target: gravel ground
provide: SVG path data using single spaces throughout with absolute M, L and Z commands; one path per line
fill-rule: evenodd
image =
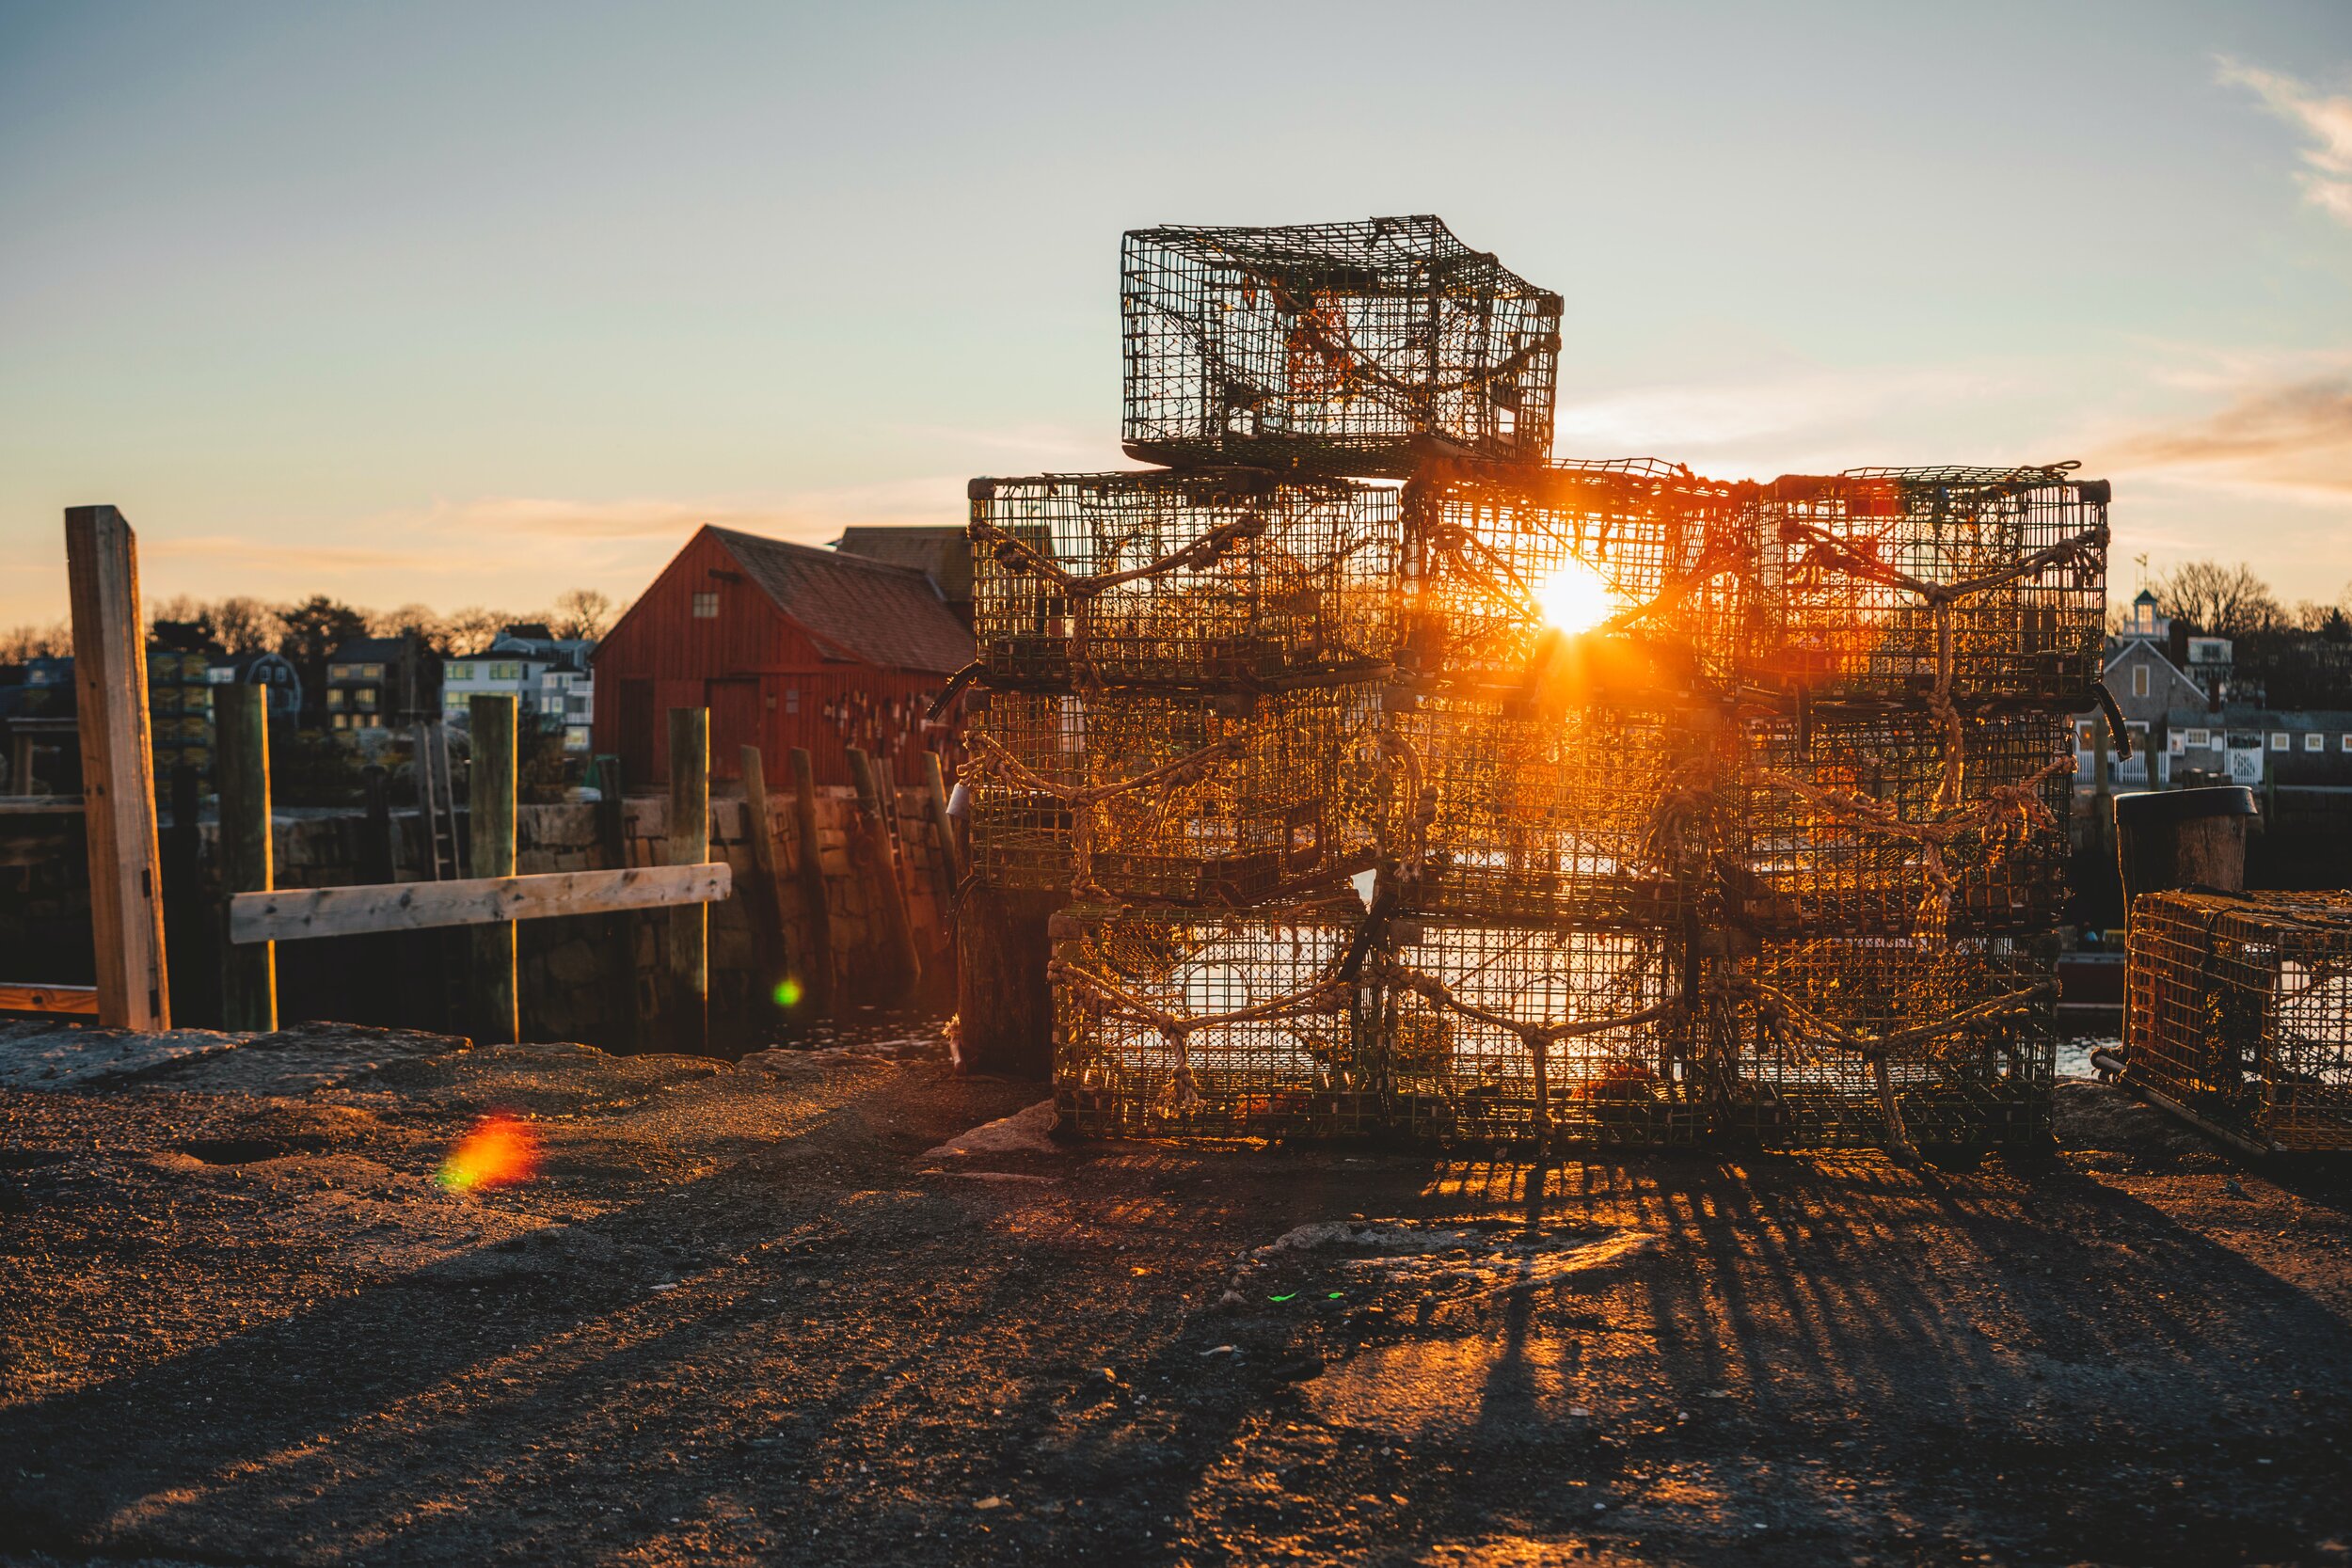
M 0 1091 L 0 1563 L 2352 1563 L 2352 1227 L 2341 1181 L 2248 1170 L 2107 1088 L 2063 1086 L 2063 1155 L 2048 1168 L 1908 1172 L 1880 1159 L 1644 1157 L 1529 1164 L 1327 1149 L 1204 1152 L 1149 1145 L 1057 1146 L 1036 1117 L 949 1142 L 1036 1102 L 1036 1086 L 957 1079 L 927 1050 L 767 1052 L 738 1064 L 551 1045 L 455 1052 L 428 1037 L 313 1029 L 58 1088 Z M 446 1191 L 433 1173 L 475 1117 L 498 1108 L 533 1119 L 547 1156 L 536 1180 L 494 1191 Z

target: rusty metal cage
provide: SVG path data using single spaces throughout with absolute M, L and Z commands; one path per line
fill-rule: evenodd
M 1378 745 L 1376 688 L 1359 684 L 1255 693 L 1156 692 L 1108 689 L 1089 694 L 994 691 L 968 730 L 975 786 L 972 832 L 976 870 L 991 885 L 1189 904 L 1247 905 L 1365 870 L 1373 864 L 1383 764 Z
M 1357 987 L 1335 978 L 1365 910 L 1344 887 L 1284 906 L 1242 911 L 1079 906 L 1054 921 L 1055 1092 L 1061 1117 L 1086 1134 L 1212 1138 L 1267 1137 L 1298 1132 L 1335 1134 L 1375 1131 L 1381 1104 L 1358 1062 L 1361 1026 Z
M 2162 892 L 2142 895 L 2132 903 L 2127 946 L 2126 1082 L 2270 1152 L 2352 1151 L 2352 894 L 2281 892 L 2233 895 Z
M 1679 466 L 1640 459 L 1539 466 L 1453 461 L 1429 463 L 1405 488 L 1408 660 L 1425 673 L 1564 688 L 1576 699 L 1638 702 L 1730 677 L 1741 626 L 1740 585 L 1754 552 L 1752 486 L 1727 485 L 1697 478 Z
M 1394 657 L 1399 527 L 1395 488 L 1311 476 L 1279 481 L 1263 471 L 1218 469 L 978 479 L 970 484 L 975 627 L 981 666 L 995 684 L 1095 682 L 1190 686 L 1265 685 L 1365 672 Z
M 1708 1098 L 1691 1062 L 1691 1015 L 1676 1007 L 1687 983 L 1687 950 L 1677 936 L 1663 932 L 1554 926 L 1523 927 L 1452 918 L 1405 923 L 1378 996 L 1365 1063 L 1389 1088 L 1391 1125 L 1407 1135 L 1442 1141 L 1518 1141 L 1543 1134 L 1561 1141 L 1629 1146 L 1690 1146 L 1708 1132 Z
M 2055 940 L 2047 937 L 1931 939 L 1821 937 L 1765 942 L 1728 965 L 1709 988 L 1708 1056 L 1728 1083 L 1724 1127 L 1770 1148 L 2031 1148 L 2048 1144 L 2056 1068 Z
M 2070 719 L 2023 713 L 1961 720 L 1956 734 L 1925 714 L 1890 711 L 1868 716 L 1781 717 L 1743 721 L 1739 769 L 1725 820 L 1730 851 L 1718 864 L 1726 915 L 1746 929 L 1783 934 L 1983 933 L 2037 929 L 2056 923 L 2065 904 L 2074 760 Z
M 1401 858 L 1419 857 L 1420 874 L 1407 879 L 1402 908 L 1526 924 L 1649 925 L 1677 922 L 1703 884 L 1718 832 L 1712 790 L 1719 738 L 1709 712 L 1680 716 L 1591 705 L 1553 712 L 1526 704 L 1441 693 L 1419 697 L 1389 721 L 1413 765 L 1391 775 L 1397 790 L 1382 821 L 1421 827 L 1408 835 L 1391 829 L 1391 845 Z M 1422 800 L 1406 800 L 1416 779 Z
M 1921 700 L 1945 686 L 1975 699 L 2014 699 L 2080 707 L 2100 669 L 2105 617 L 2107 483 L 2072 481 L 2065 467 L 1998 468 L 1862 468 L 1834 477 L 1786 476 L 1762 489 L 1742 659 L 1742 677 L 1753 684 L 1805 691 L 1824 700 Z
M 1163 227 L 1128 232 L 1122 248 L 1123 435 L 1131 454 L 1173 465 L 1229 463 L 1288 469 L 1403 477 L 1410 471 L 1418 436 L 1486 456 L 1540 459 L 1550 446 L 1562 299 L 1511 274 L 1491 255 L 1470 250 L 1434 215 L 1269 228 Z

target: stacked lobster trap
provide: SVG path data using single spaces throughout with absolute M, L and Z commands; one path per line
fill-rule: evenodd
M 1067 897 L 1054 927 L 1057 1098 L 1080 1131 L 1204 1137 L 1391 1131 L 1436 1138 L 1684 1147 L 1725 1135 L 1779 1147 L 2010 1143 L 2046 1129 L 2053 1062 L 2050 940 L 2063 898 L 2070 721 L 2095 678 L 2103 626 L 2106 490 L 2059 469 L 1887 469 L 1726 484 L 1655 460 L 1565 464 L 1549 459 L 1561 305 L 1425 217 L 1265 230 L 1168 228 L 1128 234 L 1121 258 L 1126 450 L 1153 470 L 973 482 L 978 699 L 969 736 L 974 875 L 993 886 Z

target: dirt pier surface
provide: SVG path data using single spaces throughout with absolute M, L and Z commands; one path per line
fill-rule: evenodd
M 1147 1145 L 1056 1146 L 1037 1115 L 940 1147 L 1037 1101 L 1036 1086 L 955 1080 L 923 1041 L 887 1052 L 765 1053 L 741 1064 L 545 1045 L 454 1052 L 432 1037 L 328 1029 L 139 1055 L 77 1077 L 54 1044 L 0 1096 L 0 1562 L 267 1564 L 629 1563 L 2352 1563 L 2352 1231 L 2344 1187 L 2315 1176 L 2251 1173 L 2109 1089 L 2064 1086 L 2064 1153 L 2048 1168 L 1906 1171 L 1881 1160 L 1650 1156 L 1525 1164 L 1330 1149 L 1207 1152 Z M 435 1171 L 475 1117 L 498 1108 L 536 1122 L 546 1159 L 535 1180 L 486 1192 L 438 1185 Z

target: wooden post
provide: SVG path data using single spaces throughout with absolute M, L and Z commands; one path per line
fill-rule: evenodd
M 804 748 L 794 747 L 789 752 L 795 788 L 794 809 L 799 879 L 807 908 L 811 942 L 807 979 L 809 1001 L 818 1012 L 831 1014 L 834 980 L 834 959 L 828 896 L 821 864 L 812 754 Z
M 666 857 L 671 865 L 701 864 L 709 859 L 708 709 L 697 707 L 669 710 L 669 784 Z M 668 969 L 672 991 L 670 1015 L 684 1030 L 683 1039 L 663 1041 L 664 1047 L 698 1054 L 707 1048 L 707 911 L 701 904 L 675 907 L 670 911 Z
M 169 776 L 171 827 L 163 835 L 167 951 L 179 959 L 174 966 L 175 1016 L 183 1026 L 199 1022 L 217 1023 L 221 1013 L 216 982 L 217 971 L 195 956 L 209 951 L 212 940 L 210 911 L 202 894 L 200 838 L 201 773 L 195 767 L 183 761 L 174 766 Z M 205 984 L 208 974 L 215 983 Z
M 516 697 L 503 693 L 476 693 L 469 699 L 470 762 L 469 768 L 469 856 L 472 876 L 477 879 L 516 876 L 517 781 Z M 488 1043 L 519 1042 L 516 926 L 509 922 L 476 927 L 472 933 L 470 1012 L 476 1039 Z
M 745 912 L 753 932 L 760 971 L 757 983 L 762 994 L 780 1007 L 796 1008 L 805 995 L 806 981 L 789 973 L 789 958 L 784 939 L 781 874 L 764 771 L 764 759 L 757 745 L 740 746 L 739 768 L 745 789 L 746 832 L 755 869 Z
M 363 885 L 388 886 L 397 881 L 398 843 L 391 810 L 389 769 L 381 764 L 368 764 L 361 771 L 364 815 L 358 852 L 358 881 Z M 406 1006 L 405 965 L 409 941 L 405 934 L 385 933 L 353 939 L 349 951 L 364 955 L 369 978 L 363 983 L 373 999 L 368 1015 L 373 1022 L 389 1022 L 405 1016 Z
M 161 863 L 153 789 L 146 662 L 135 533 L 116 507 L 100 505 L 66 509 L 65 523 L 100 1022 L 105 1026 L 144 1031 L 169 1029 L 170 1014 L 163 919 Z
M 882 899 L 889 943 L 900 976 L 909 989 L 920 985 L 923 962 L 915 942 L 882 813 L 884 809 L 871 760 L 862 749 L 851 747 L 845 749 L 858 800 L 862 832 L 866 838 L 882 884 Z
M 1052 1069 L 1053 1004 L 1046 968 L 1051 956 L 1049 923 L 1060 895 L 1013 893 L 977 884 L 966 893 L 964 909 L 957 926 L 958 1070 L 1028 1079 L 1048 1078 Z
M 272 797 L 267 741 L 266 688 L 239 684 L 221 688 L 215 698 L 216 752 L 220 801 L 219 840 L 224 901 L 241 894 L 273 890 Z M 223 942 L 223 1026 L 231 1031 L 273 1031 L 278 1027 L 274 943 L 241 945 Z
M 937 752 L 926 752 L 926 785 L 929 814 L 941 846 L 941 863 L 946 871 L 951 903 L 953 890 L 961 887 L 965 874 L 965 868 L 947 809 L 948 798 Z
M 636 946 L 637 918 L 627 912 L 616 912 L 602 917 L 609 978 L 609 1015 L 614 1022 L 613 1044 L 634 1052 L 641 1036 L 639 1013 L 641 1008 Z M 606 869 L 626 869 L 629 865 L 625 787 L 618 756 L 607 754 L 596 757 L 599 795 L 596 818 L 599 847 Z

